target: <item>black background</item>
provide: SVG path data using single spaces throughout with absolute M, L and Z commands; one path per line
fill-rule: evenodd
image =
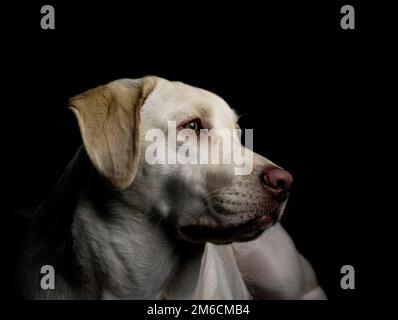
M 254 128 L 254 149 L 290 171 L 296 179 L 283 222 L 301 252 L 311 261 L 328 296 L 332 299 L 365 299 L 369 297 L 368 286 L 369 277 L 371 210 L 369 202 L 369 169 L 371 130 L 375 115 L 364 107 L 374 100 L 375 73 L 382 55 L 374 42 L 378 40 L 370 24 L 371 8 L 362 2 L 347 1 L 356 8 L 356 30 L 341 30 L 340 25 L 340 2 L 321 3 L 296 1 L 258 4 L 254 2 L 219 4 L 202 2 L 158 3 L 119 2 L 113 1 L 107 4 L 55 3 L 56 30 L 40 30 L 40 6 L 52 3 L 20 4 L 2 9 L 3 39 L 3 81 L 2 132 L 4 153 L 2 183 L 6 192 L 0 217 L 2 259 L 1 271 L 6 289 L 1 292 L 6 297 L 13 297 L 13 268 L 24 219 L 48 194 L 81 143 L 77 125 L 72 115 L 66 108 L 68 98 L 83 91 L 119 78 L 136 78 L 148 75 L 157 75 L 172 80 L 179 80 L 217 93 L 241 114 L 245 114 L 241 122 L 243 128 Z M 356 290 L 340 289 L 340 268 L 346 264 L 354 265 L 356 272 Z

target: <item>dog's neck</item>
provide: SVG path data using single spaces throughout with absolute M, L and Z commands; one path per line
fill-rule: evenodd
M 70 163 L 48 199 L 40 206 L 31 222 L 24 253 L 25 260 L 21 261 L 22 295 L 27 298 L 46 299 L 68 299 L 135 298 L 139 299 L 167 297 L 168 289 L 183 278 L 174 276 L 190 270 L 194 275 L 199 274 L 200 262 L 203 250 L 203 246 L 178 241 L 168 234 L 163 222 L 158 215 L 150 212 L 149 199 L 145 199 L 137 192 L 130 193 L 126 199 L 125 194 L 112 191 L 100 180 L 81 147 Z M 56 283 L 55 290 L 40 290 L 41 275 L 40 270 L 43 265 L 52 265 L 55 271 Z M 192 261 L 196 266 L 188 266 Z
M 75 255 L 84 272 L 85 278 L 83 282 L 89 297 L 100 298 L 156 299 L 164 296 L 168 286 L 174 279 L 179 270 L 185 268 L 183 264 L 187 259 L 191 261 L 199 261 L 203 251 L 203 246 L 185 243 L 177 240 L 168 234 L 167 228 L 156 213 L 149 211 L 149 205 L 141 206 L 137 200 L 137 206 L 132 206 L 130 202 L 126 201 L 123 194 L 116 192 L 109 192 L 90 184 L 82 193 L 77 209 L 72 227 Z M 130 192 L 129 198 L 134 197 Z

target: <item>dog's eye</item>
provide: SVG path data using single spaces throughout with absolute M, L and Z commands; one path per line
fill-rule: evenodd
M 183 126 L 184 129 L 190 129 L 194 131 L 198 134 L 199 134 L 201 128 L 200 120 L 198 119 L 194 119 L 184 125 Z

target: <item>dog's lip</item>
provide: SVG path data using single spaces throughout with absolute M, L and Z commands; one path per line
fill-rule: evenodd
M 273 218 L 269 215 L 263 215 L 255 219 L 259 224 L 267 225 L 268 224 L 273 222 Z
M 232 241 L 238 241 L 242 237 L 249 234 L 258 234 L 262 232 L 273 225 L 276 220 L 275 216 L 278 210 L 276 209 L 272 211 L 253 218 L 246 221 L 237 225 L 221 227 L 217 227 L 202 225 L 190 225 L 184 226 L 180 228 L 181 232 L 191 240 L 210 239 L 214 241 L 221 241 L 229 239 L 232 239 Z

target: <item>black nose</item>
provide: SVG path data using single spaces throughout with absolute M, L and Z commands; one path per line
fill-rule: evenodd
M 292 175 L 287 171 L 283 169 L 275 167 L 266 167 L 262 173 L 261 178 L 265 185 L 270 188 L 270 189 L 281 197 L 286 196 L 290 189 L 293 179 Z

